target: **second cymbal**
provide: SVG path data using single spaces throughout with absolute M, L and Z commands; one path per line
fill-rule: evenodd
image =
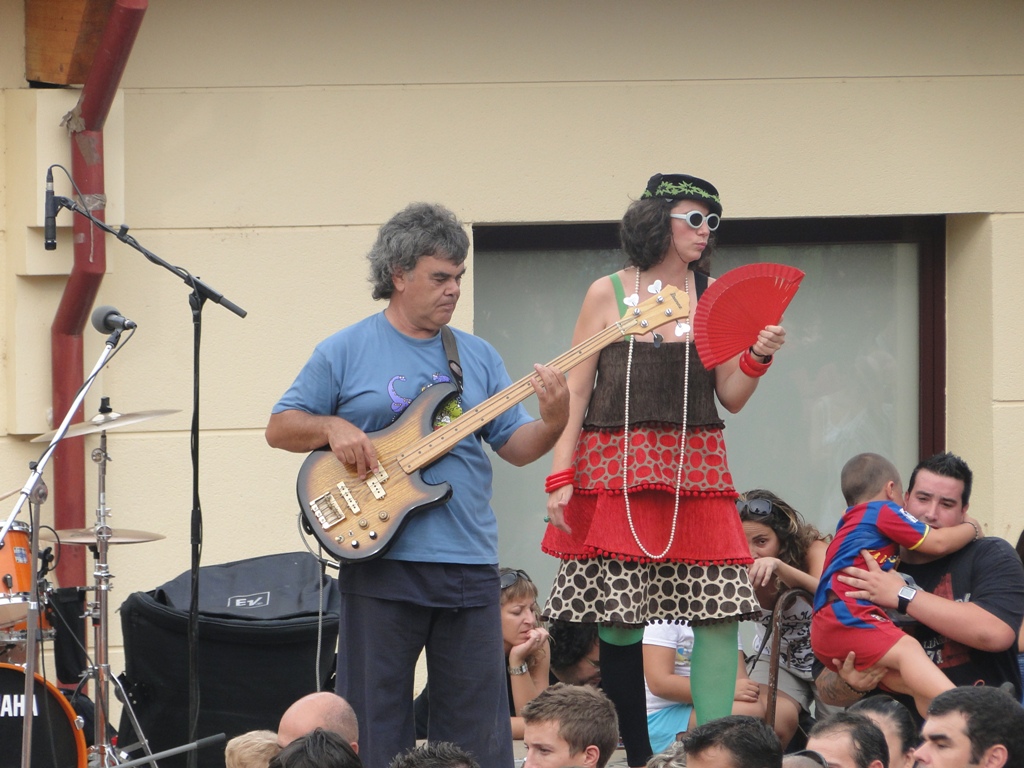
M 82 422 L 71 425 L 65 434 L 65 438 L 69 438 L 91 434 L 137 423 L 162 416 L 178 413 L 180 410 L 155 410 L 124 414 L 114 412 L 99 414 L 89 421 Z M 49 442 L 57 432 L 54 430 L 31 440 L 30 442 Z
M 58 530 L 54 533 L 46 530 L 40 531 L 40 538 L 47 541 L 58 541 L 62 544 L 77 545 L 95 545 L 99 542 L 95 527 L 90 528 Z M 106 540 L 108 544 L 126 544 L 150 542 L 166 538 L 164 534 L 136 530 L 112 528 L 110 537 Z

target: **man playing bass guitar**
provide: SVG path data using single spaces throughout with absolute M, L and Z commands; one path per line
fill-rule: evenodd
M 497 523 L 490 506 L 492 470 L 482 444 L 485 440 L 503 459 L 519 467 L 537 459 L 553 446 L 568 419 L 568 389 L 561 371 L 538 364 L 530 381 L 539 401 L 541 420 L 532 420 L 520 404 L 510 408 L 459 441 L 445 455 L 422 470 L 423 482 L 450 484 L 451 498 L 412 514 L 384 554 L 342 569 L 339 580 L 342 597 L 337 689 L 358 714 L 360 755 L 368 768 L 386 768 L 394 754 L 415 746 L 412 709 L 415 662 L 425 647 L 431 696 L 430 741 L 453 741 L 471 752 L 482 765 L 505 766 L 513 763 L 499 607 Z M 369 254 L 374 299 L 388 299 L 385 309 L 323 340 L 274 409 L 265 434 L 271 447 L 305 453 L 325 446 L 361 480 L 386 479 L 372 434 L 391 426 L 422 391 L 435 384 L 452 388 L 456 376 L 442 340 L 441 328 L 449 323 L 458 302 L 469 242 L 461 222 L 443 206 L 415 203 L 383 225 Z M 509 386 L 511 382 L 500 357 L 490 344 L 468 333 L 454 331 L 464 380 L 461 393 L 436 411 L 438 420 L 451 419 Z

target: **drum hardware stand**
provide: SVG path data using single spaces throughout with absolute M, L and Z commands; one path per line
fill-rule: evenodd
M 142 747 L 147 756 L 144 760 L 153 760 L 153 754 L 120 680 L 110 674 L 109 655 L 109 593 L 112 588 L 111 581 L 113 577 L 108 566 L 107 557 L 112 530 L 107 521 L 109 509 L 106 505 L 105 483 L 106 473 L 106 464 L 110 459 L 107 449 L 106 429 L 100 432 L 100 446 L 92 451 L 91 458 L 98 466 L 98 503 L 96 511 L 96 545 L 91 547 L 94 555 L 94 574 L 96 599 L 87 603 L 85 617 L 92 620 L 94 643 L 94 661 L 83 673 L 83 679 L 95 679 L 94 745 L 89 751 L 96 756 L 100 768 L 118 764 L 117 752 L 111 743 L 108 733 L 108 712 L 110 681 L 114 681 L 121 693 L 123 704 Z M 110 411 L 108 400 L 104 397 L 101 410 Z
M 41 477 L 48 461 L 69 427 L 98 373 L 106 364 L 120 339 L 121 331 L 116 329 L 108 338 L 98 360 L 76 395 L 59 428 L 39 460 L 30 464 L 30 476 L 21 491 L 12 511 L 0 529 L 0 542 L 4 538 L 24 504 L 29 501 L 31 516 L 31 551 L 34 557 L 38 550 L 39 508 L 49 495 Z M 35 682 L 35 665 L 37 650 L 38 613 L 40 609 L 35 589 L 28 605 L 26 629 L 26 656 L 23 730 L 21 768 L 30 768 L 31 754 L 33 702 Z

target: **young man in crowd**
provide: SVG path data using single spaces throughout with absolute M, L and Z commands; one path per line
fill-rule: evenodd
M 899 571 L 884 572 L 869 561 L 867 571 L 856 569 L 840 578 L 857 591 L 848 594 L 904 615 L 909 623 L 900 625 L 920 642 L 928 655 L 956 685 L 999 685 L 1011 682 L 1019 699 L 1022 684 L 1017 663 L 1017 638 L 1024 616 L 1024 568 L 1012 545 L 999 537 L 982 537 L 952 555 L 936 558 L 902 550 Z M 906 495 L 906 512 L 937 529 L 962 523 L 969 507 L 973 475 L 965 460 L 951 453 L 941 453 L 920 462 L 911 474 Z M 872 691 L 884 671 L 856 672 L 851 658 L 841 659 L 840 673 L 825 669 L 816 679 L 824 702 L 845 707 Z M 913 578 L 915 585 L 907 584 L 900 572 Z
M 771 728 L 761 719 L 743 715 L 734 715 L 710 721 L 687 732 L 683 740 L 687 768 L 781 768 L 783 752 L 780 740 Z
M 605 768 L 617 747 L 619 739 L 618 721 L 614 705 L 601 691 L 591 686 L 577 686 L 559 683 L 548 688 L 524 706 L 521 714 L 525 723 L 524 743 L 527 751 L 524 768 Z
M 922 731 L 923 742 L 913 753 L 918 765 L 928 768 L 999 768 L 1024 765 L 1024 709 L 1005 692 L 996 687 L 958 687 L 933 698 Z

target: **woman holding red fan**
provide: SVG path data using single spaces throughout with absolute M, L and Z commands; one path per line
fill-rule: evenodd
M 750 553 L 735 506 L 736 493 L 727 463 L 716 399 L 733 414 L 745 405 L 785 339 L 777 316 L 752 334 L 744 349 L 707 371 L 700 359 L 689 322 L 681 319 L 666 331 L 615 343 L 569 372 L 570 420 L 553 452 L 553 472 L 547 481 L 549 522 L 541 548 L 562 562 L 544 613 L 549 618 L 600 624 L 602 685 L 617 706 L 629 766 L 642 766 L 651 753 L 646 731 L 642 644 L 644 624 L 660 621 L 688 621 L 694 628 L 692 687 L 699 723 L 730 714 L 735 685 L 738 620 L 756 617 L 760 610 L 746 576 Z M 575 345 L 615 323 L 633 306 L 669 284 L 686 291 L 692 309 L 708 285 L 709 250 L 723 210 L 717 189 L 705 180 L 682 174 L 652 176 L 641 198 L 630 205 L 621 223 L 621 241 L 628 261 L 624 269 L 594 282 L 586 294 L 572 338 Z

